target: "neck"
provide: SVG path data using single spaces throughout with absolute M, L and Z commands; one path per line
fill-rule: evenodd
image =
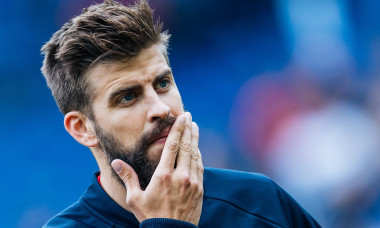
M 101 175 L 100 179 L 102 187 L 107 194 L 118 204 L 125 209 L 132 213 L 131 209 L 127 206 L 126 201 L 126 197 L 127 191 L 125 187 L 125 186 L 120 185 L 120 183 L 112 176 L 111 167 L 108 163 L 106 157 L 101 153 L 97 153 L 96 151 L 92 151 L 96 160 L 98 164 Z
M 132 212 L 126 203 L 126 197 L 127 191 L 125 187 L 125 186 L 120 185 L 120 183 L 113 177 L 111 172 L 110 167 L 109 167 L 105 169 L 99 166 L 101 175 L 100 179 L 102 186 L 102 187 L 107 194 L 118 204 L 122 207 L 130 212 Z

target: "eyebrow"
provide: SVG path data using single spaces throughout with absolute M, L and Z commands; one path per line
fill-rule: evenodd
M 108 104 L 111 104 L 115 97 L 121 96 L 120 95 L 130 91 L 142 90 L 142 86 L 140 85 L 132 85 L 134 86 L 126 87 L 122 87 L 118 89 L 117 89 L 111 93 L 108 100 Z M 172 73 L 173 72 L 169 69 L 166 70 L 158 75 L 159 76 L 156 76 L 153 82 L 153 84 L 155 84 L 163 78 L 167 76 L 167 75 Z
M 155 84 L 163 78 L 172 73 L 173 72 L 169 69 L 166 70 L 160 74 L 155 78 L 153 83 Z

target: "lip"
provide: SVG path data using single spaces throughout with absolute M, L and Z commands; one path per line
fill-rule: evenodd
M 163 142 L 165 142 L 170 131 L 171 127 L 169 128 L 168 128 L 158 135 L 151 140 L 151 144 Z

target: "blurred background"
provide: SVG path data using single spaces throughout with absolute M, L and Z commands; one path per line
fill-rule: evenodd
M 380 13 L 380 0 L 278 0 L 253 1 L 241 0 L 150 0 L 156 16 L 160 16 L 166 29 L 173 35 L 170 44 L 170 58 L 175 77 L 186 107 L 200 127 L 200 146 L 206 166 L 235 169 L 263 173 L 276 181 L 307 209 L 324 227 L 380 227 Z M 43 59 L 38 50 L 63 24 L 90 4 L 100 0 L 33 0 L 9 1 L 1 0 L 0 11 L 0 194 L 2 204 L 0 214 L 0 227 L 40 227 L 51 217 L 78 199 L 88 185 L 91 177 L 97 166 L 89 150 L 77 143 L 64 130 L 63 119 L 39 70 Z

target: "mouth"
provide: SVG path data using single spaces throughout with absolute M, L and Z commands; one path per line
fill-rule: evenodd
M 171 127 L 168 128 L 161 133 L 152 138 L 152 140 L 150 142 L 151 146 L 152 144 L 161 143 L 165 143 L 168 135 L 170 131 Z

